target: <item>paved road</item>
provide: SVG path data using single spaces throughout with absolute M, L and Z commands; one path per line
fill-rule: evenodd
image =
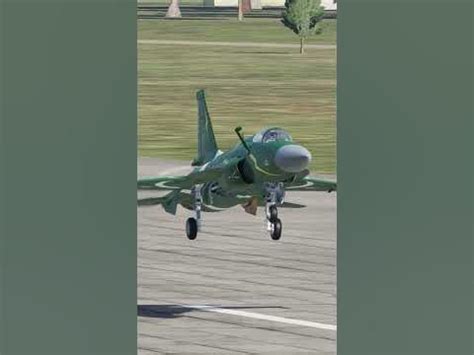
M 182 45 L 213 46 L 223 46 L 230 47 L 228 46 L 239 47 L 247 47 L 270 48 L 299 48 L 300 44 L 280 43 L 256 42 L 235 42 L 213 41 L 195 41 L 173 40 L 138 40 L 138 44 L 144 44 L 167 45 Z M 316 44 L 306 44 L 305 48 L 324 49 L 336 49 L 336 45 Z
M 184 232 L 184 223 L 190 212 L 179 209 L 177 217 L 164 213 L 160 207 L 147 207 L 138 209 L 138 334 L 139 354 L 238 354 L 243 353 L 264 354 L 336 354 L 336 193 L 295 193 L 288 193 L 287 200 L 307 204 L 307 209 L 279 210 L 284 227 L 281 241 L 273 242 L 264 230 L 262 210 L 257 217 L 245 214 L 240 206 L 223 212 L 204 214 L 204 229 L 195 241 L 187 241 Z M 149 158 L 139 159 L 138 176 L 185 173 L 189 169 L 186 165 Z
M 237 7 L 210 7 L 187 4 L 185 0 L 180 3 L 181 16 L 185 20 L 216 19 L 220 20 L 227 19 L 231 19 L 233 20 L 237 18 Z M 168 5 L 146 2 L 148 3 L 138 3 L 137 10 L 138 19 L 145 19 L 168 20 L 175 21 L 180 19 L 166 19 L 165 16 L 167 12 Z M 255 9 L 248 13 L 243 14 L 245 18 L 270 18 L 277 19 L 281 18 L 281 14 L 285 7 L 266 7 L 260 10 Z M 336 18 L 336 11 L 326 11 L 325 18 Z

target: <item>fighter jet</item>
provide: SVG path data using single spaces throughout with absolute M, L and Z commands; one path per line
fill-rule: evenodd
M 306 206 L 285 201 L 285 191 L 325 191 L 330 192 L 336 190 L 336 182 L 309 176 L 308 164 L 311 160 L 311 154 L 306 148 L 295 143 L 288 132 L 278 127 L 266 128 L 251 136 L 244 137 L 241 126 L 234 129 L 239 141 L 233 148 L 225 152 L 218 149 L 206 103 L 204 90 L 199 90 L 196 94 L 198 105 L 198 139 L 197 156 L 191 164 L 195 168 L 186 176 L 163 176 L 138 179 L 138 190 L 166 190 L 171 191 L 162 197 L 150 197 L 137 200 L 139 206 L 161 205 L 166 212 L 175 215 L 178 205 L 194 212 L 194 216 L 186 220 L 186 236 L 193 241 L 201 229 L 202 212 L 218 212 L 240 204 L 248 214 L 256 215 L 259 205 L 265 208 L 266 228 L 273 240 L 279 240 L 282 234 L 282 223 L 278 216 L 278 207 L 287 208 L 301 208 Z

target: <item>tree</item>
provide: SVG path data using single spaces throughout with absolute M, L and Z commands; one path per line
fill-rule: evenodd
M 300 40 L 300 53 L 304 54 L 304 40 L 311 35 L 321 33 L 322 30 L 320 25 L 324 15 L 324 9 L 317 4 L 316 0 L 286 0 L 285 5 L 285 10 L 282 14 L 282 18 L 281 22 L 299 36 Z
M 166 16 L 166 17 L 171 18 L 177 18 L 181 17 L 181 14 L 179 6 L 179 0 L 171 0 L 171 2 L 167 11 Z

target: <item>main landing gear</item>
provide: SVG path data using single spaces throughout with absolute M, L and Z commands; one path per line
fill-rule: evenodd
M 265 206 L 266 226 L 268 232 L 273 240 L 280 240 L 282 233 L 282 223 L 278 216 L 278 210 L 277 205 L 283 203 L 284 196 L 285 192 L 280 184 L 268 184 L 266 188 Z M 195 240 L 199 231 L 201 230 L 201 220 L 202 200 L 201 189 L 202 185 L 195 185 L 191 192 L 194 200 L 193 209 L 196 216 L 188 218 L 186 222 L 186 235 L 189 240 Z
M 265 208 L 267 230 L 273 240 L 279 240 L 281 237 L 282 229 L 282 225 L 281 221 L 278 217 L 277 203 L 283 203 L 284 193 L 279 184 L 275 186 L 267 186 L 267 192 Z
M 201 210 L 202 204 L 201 185 L 196 185 L 192 190 L 192 194 L 194 198 L 194 206 L 195 218 L 191 217 L 187 219 L 186 224 L 186 235 L 189 240 L 193 240 L 196 239 L 198 232 L 201 228 Z

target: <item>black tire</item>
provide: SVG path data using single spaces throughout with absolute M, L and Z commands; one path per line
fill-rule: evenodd
M 282 230 L 282 224 L 280 219 L 276 218 L 273 222 L 272 220 L 272 225 L 271 238 L 274 240 L 279 240 L 281 236 Z
M 278 219 L 278 210 L 276 205 L 270 205 L 269 208 L 268 213 L 269 211 L 269 220 L 272 222 Z
M 196 219 L 191 217 L 192 218 L 188 218 L 186 222 L 186 233 L 187 237 L 189 240 L 193 240 L 196 239 L 198 230 L 197 220 Z

